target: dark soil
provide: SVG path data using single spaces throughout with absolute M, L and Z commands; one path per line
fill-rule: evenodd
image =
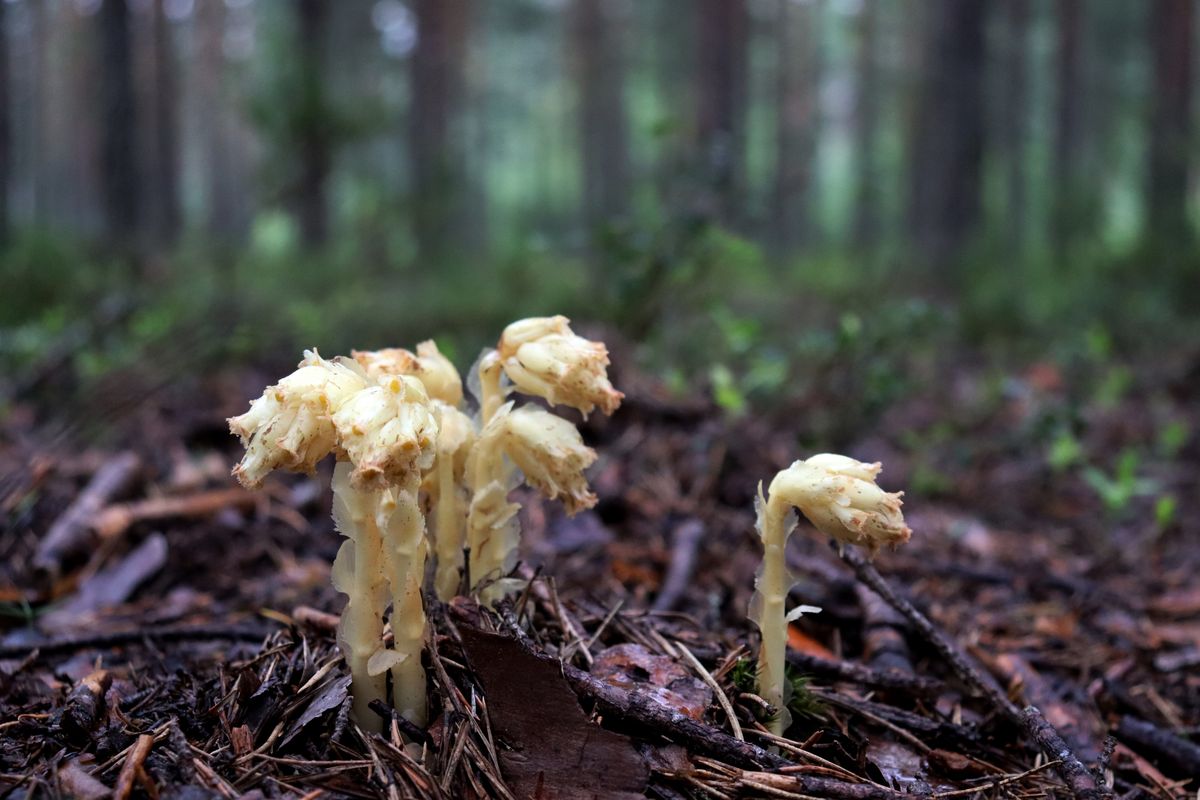
M 751 506 L 757 483 L 819 445 L 885 464 L 884 488 L 904 488 L 912 542 L 875 560 L 881 574 L 1000 683 L 1019 706 L 1036 705 L 1083 763 L 1120 796 L 1194 797 L 1200 782 L 1200 511 L 1188 501 L 1200 495 L 1200 379 L 1185 369 L 1144 376 L 1116 403 L 1075 402 L 1062 378 L 1042 367 L 1012 375 L 1001 393 L 985 392 L 983 378 L 961 364 L 833 442 L 820 436 L 833 399 L 811 395 L 769 415 L 731 420 L 710 404 L 666 398 L 643 376 L 622 376 L 628 400 L 612 420 L 589 420 L 584 433 L 602 456 L 591 474 L 600 504 L 575 518 L 523 494 L 523 572 L 535 581 L 498 616 L 461 600 L 429 610 L 436 629 L 430 659 L 430 730 L 365 734 L 348 718 L 347 679 L 328 623 L 343 603 L 328 582 L 338 538 L 329 519 L 328 474 L 278 478 L 251 499 L 227 492 L 237 448 L 224 425 L 270 378 L 250 371 L 168 388 L 117 380 L 62 427 L 42 413 L 46 398 L 14 406 L 0 432 L 0 797 L 68 796 L 227 797 L 271 796 L 444 797 L 713 797 L 1071 796 L 1058 770 L 1021 728 L 963 682 L 920 634 L 860 583 L 827 544 L 802 525 L 788 555 L 799 580 L 792 600 L 821 607 L 790 631 L 798 682 L 789 741 L 754 757 L 720 749 L 732 733 L 726 702 L 749 743 L 769 748 L 749 666 L 757 635 L 745 617 L 759 556 Z M 137 455 L 137 469 L 104 507 L 156 498 L 186 498 L 193 510 L 93 531 L 104 511 L 89 515 L 75 549 L 53 563 L 36 563 L 41 539 L 101 469 L 127 451 Z M 594 679 L 677 712 L 680 730 L 664 730 L 587 692 Z M 1117 454 L 1134 448 L 1144 453 L 1127 501 L 1105 505 L 1086 469 L 1117 477 Z M 1056 470 L 1047 465 L 1047 431 L 1064 420 L 1078 435 L 1085 461 Z M 1181 422 L 1184 436 L 1164 455 L 1154 448 L 1165 420 Z M 690 723 L 722 734 L 707 752 L 685 733 Z M 586 675 L 537 667 L 539 653 L 560 657 Z

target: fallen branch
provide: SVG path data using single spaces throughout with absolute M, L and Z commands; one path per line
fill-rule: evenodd
M 120 772 L 113 793 L 114 800 L 126 800 L 131 793 L 135 782 L 141 783 L 152 797 L 157 797 L 156 787 L 145 772 L 143 766 L 156 738 L 150 734 L 142 734 L 138 738 L 134 746 L 129 752 Z
M 687 518 L 672 529 L 671 559 L 659 593 L 652 606 L 652 611 L 668 611 L 673 609 L 690 583 L 694 572 L 699 544 L 703 537 L 705 530 L 703 524 L 695 518 Z
M 787 654 L 788 663 L 802 672 L 813 676 L 856 683 L 877 688 L 905 691 L 923 695 L 935 694 L 942 686 L 940 681 L 906 672 L 893 668 L 875 668 L 853 662 L 829 659 L 789 650 Z
M 122 493 L 130 486 L 140 469 L 141 463 L 136 454 L 127 451 L 118 454 L 101 466 L 78 497 L 50 527 L 40 542 L 33 558 L 33 565 L 37 568 L 56 576 L 61 572 L 63 562 L 72 556 L 86 549 L 90 542 L 93 518 L 116 496 Z
M 1200 775 L 1200 747 L 1172 733 L 1145 721 L 1123 715 L 1118 724 L 1116 735 L 1127 743 L 1135 745 L 1142 750 L 1172 764 L 1185 775 Z
M 206 516 L 231 507 L 243 508 L 253 506 L 259 499 L 253 494 L 240 488 L 214 490 L 183 496 L 153 498 L 132 503 L 109 506 L 99 513 L 92 522 L 92 527 L 102 539 L 117 537 L 135 523 L 168 518 Z
M 1005 717 L 1022 728 L 1050 758 L 1062 761 L 1055 769 L 1079 800 L 1113 797 L 1111 791 L 1098 785 L 1095 779 L 1049 722 L 1032 705 L 1022 712 L 1007 696 L 993 677 L 979 668 L 930 620 L 899 594 L 857 550 L 831 543 L 844 562 L 851 567 L 860 581 L 868 586 L 900 613 L 938 652 L 962 680 L 978 690 Z
M 271 633 L 270 629 L 232 626 L 165 626 L 157 628 L 146 628 L 93 635 L 31 641 L 18 645 L 0 645 L 0 659 L 26 658 L 35 652 L 39 658 L 82 650 L 114 647 L 139 643 L 145 641 L 163 642 L 221 640 L 260 642 Z

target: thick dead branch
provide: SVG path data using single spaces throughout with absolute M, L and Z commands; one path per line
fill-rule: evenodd
M 101 466 L 78 497 L 50 527 L 40 542 L 33 559 L 33 566 L 55 575 L 60 574 L 63 562 L 72 556 L 86 549 L 90 542 L 93 519 L 113 498 L 126 490 L 137 476 L 141 463 L 137 455 L 131 452 L 121 452 Z
M 1116 733 L 1118 737 L 1142 751 L 1170 763 L 1180 770 L 1181 774 L 1200 776 L 1200 747 L 1172 733 L 1144 721 L 1128 716 L 1120 718 Z
M 679 601 L 691 580 L 695 567 L 699 545 L 705 533 L 704 525 L 699 519 L 689 518 L 681 522 L 672 529 L 671 559 L 659 593 L 652 606 L 653 611 L 668 611 L 673 609 Z
M 848 661 L 833 660 L 789 650 L 787 660 L 789 664 L 806 674 L 818 677 L 850 682 L 877 688 L 899 690 L 924 695 L 934 694 L 942 685 L 940 681 L 891 668 L 879 669 Z
M 253 506 L 258 500 L 256 495 L 241 489 L 221 489 L 183 496 L 153 498 L 132 503 L 111 506 L 98 513 L 91 525 L 102 539 L 118 536 L 135 523 L 168 518 L 202 516 L 209 515 L 230 507 L 244 508 Z
M 257 627 L 211 626 L 165 626 L 156 628 L 147 628 L 86 636 L 69 637 L 29 642 L 19 645 L 0 645 L 0 659 L 24 658 L 36 651 L 39 658 L 87 649 L 116 647 L 147 641 L 162 642 L 223 640 L 259 642 L 272 632 L 268 629 Z

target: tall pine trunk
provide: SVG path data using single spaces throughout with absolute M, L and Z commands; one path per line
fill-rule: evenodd
M 419 252 L 435 261 L 455 255 L 462 249 L 454 244 L 459 237 L 469 238 L 467 229 L 469 225 L 466 177 L 466 145 L 462 119 L 465 90 L 465 64 L 471 5 L 470 0 L 413 0 L 418 36 L 411 60 L 411 106 L 409 112 L 409 151 L 412 182 L 411 200 L 414 232 Z
M 702 181 L 707 195 L 705 213 L 728 226 L 736 224 L 741 192 L 744 141 L 743 125 L 747 77 L 747 60 L 746 45 L 748 22 L 745 0 L 698 0 L 694 7 L 699 13 L 698 48 L 699 94 L 696 125 L 697 147 Z
M 928 21 L 924 49 L 923 79 L 915 113 L 910 164 L 910 225 L 917 253 L 930 267 L 941 268 L 953 261 L 977 231 L 981 213 L 981 181 L 984 129 L 982 97 L 985 59 L 984 24 L 989 3 L 985 0 L 931 0 L 924 9 Z
M 165 0 L 154 0 L 152 32 L 153 38 L 154 87 L 153 96 L 154 135 L 153 148 L 153 181 L 156 211 L 155 226 L 156 238 L 160 244 L 169 246 L 174 243 L 180 230 L 182 213 L 180 208 L 178 135 L 177 74 L 172 34 L 165 12 Z
M 878 88 L 879 74 L 876 55 L 879 7 L 877 3 L 865 2 L 859 20 L 859 31 L 857 75 L 857 103 L 855 124 L 856 154 L 856 194 L 854 228 L 854 242 L 857 247 L 869 248 L 877 243 L 880 226 L 878 152 L 877 134 L 878 130 Z
M 583 178 L 583 211 L 586 225 L 593 230 L 626 210 L 628 188 L 627 121 L 624 103 L 624 81 L 622 47 L 611 13 L 602 0 L 575 0 L 571 12 L 571 38 L 577 91 Z
M 1174 243 L 1187 238 L 1190 232 L 1187 214 L 1187 203 L 1192 100 L 1192 42 L 1195 0 L 1156 0 L 1150 4 L 1150 44 L 1153 55 L 1153 77 L 1152 104 L 1149 137 L 1147 202 L 1151 235 L 1168 243 Z
M 136 114 L 129 12 L 126 0 L 102 0 L 97 19 L 100 42 L 100 62 L 101 74 L 97 82 L 100 95 L 102 124 L 101 174 L 102 196 L 107 232 L 111 242 L 120 249 L 131 249 L 135 244 L 139 226 L 139 180 L 137 160 Z
M 330 138 L 324 74 L 326 45 L 325 38 L 328 26 L 330 7 L 329 0 L 297 0 L 295 6 L 298 42 L 297 52 L 300 75 L 300 95 L 297 99 L 303 110 L 300 127 L 295 131 L 299 164 L 299 174 L 293 193 L 293 205 L 303 241 L 309 245 L 322 245 L 327 237 L 327 183 L 332 164 L 332 143 Z
M 1025 207 L 1026 203 L 1025 158 L 1028 129 L 1028 65 L 1029 55 L 1028 36 L 1030 11 L 1028 0 L 1008 0 L 1004 5 L 1004 45 L 1002 79 L 1000 84 L 1001 106 L 999 112 L 998 143 L 1005 170 L 1005 217 L 1008 243 L 1012 252 L 1022 251 L 1025 238 Z
M 1056 66 L 1057 102 L 1053 145 L 1054 203 L 1051 234 L 1055 247 L 1061 251 L 1078 227 L 1081 202 L 1080 171 L 1083 127 L 1081 118 L 1083 107 L 1081 71 L 1083 14 L 1082 0 L 1057 0 L 1056 8 L 1058 45 L 1055 52 Z
M 8 199 L 11 168 L 10 155 L 12 146 L 10 100 L 11 94 L 7 21 L 5 3 L 0 2 L 0 246 L 8 245 L 9 238 L 9 206 Z
M 778 255 L 787 255 L 795 249 L 812 243 L 814 230 L 813 189 L 820 123 L 818 90 L 821 70 L 819 27 L 824 9 L 823 2 L 801 5 L 789 0 L 778 0 L 776 33 L 776 163 L 773 188 L 772 243 Z

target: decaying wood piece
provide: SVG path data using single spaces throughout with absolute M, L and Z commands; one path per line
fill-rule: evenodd
M 934 694 L 943 685 L 937 680 L 891 668 L 879 669 L 848 661 L 823 658 L 790 649 L 787 654 L 788 663 L 802 672 L 812 676 L 856 683 L 877 688 L 903 691 L 924 695 Z
M 259 499 L 250 492 L 239 488 L 206 491 L 189 495 L 152 498 L 131 503 L 109 506 L 97 514 L 91 524 L 93 528 L 100 537 L 106 539 L 118 536 L 135 523 L 168 518 L 203 516 L 213 514 L 228 508 L 245 508 L 253 506 Z
M 1155 756 L 1174 765 L 1184 775 L 1200 776 L 1200 747 L 1170 732 L 1157 727 L 1145 721 L 1124 715 L 1120 720 L 1115 734 L 1128 743 L 1134 745 L 1145 753 Z
M 689 584 L 695 569 L 699 545 L 704 536 L 705 530 L 703 523 L 695 518 L 687 518 L 672 529 L 671 558 L 661 589 L 652 606 L 653 611 L 669 611 L 675 607 Z
M 907 625 L 903 617 L 873 591 L 862 584 L 857 584 L 856 589 L 858 600 L 863 613 L 864 658 L 870 666 L 882 669 L 892 669 L 909 673 L 914 672 L 909 649 L 904 633 Z
M 67 697 L 60 720 L 60 725 L 64 733 L 71 739 L 78 742 L 86 741 L 107 714 L 106 695 L 112 684 L 112 678 L 108 671 L 101 669 L 89 674 L 79 681 Z
M 119 453 L 100 467 L 79 496 L 50 527 L 41 541 L 33 558 L 33 566 L 57 576 L 61 571 L 63 562 L 72 556 L 86 549 L 91 540 L 93 519 L 114 498 L 128 489 L 140 471 L 141 461 L 135 453 L 126 451 Z
M 157 790 L 154 783 L 145 772 L 143 766 L 156 738 L 151 734 L 141 734 L 134 745 L 130 750 L 119 774 L 113 793 L 114 800 L 125 800 L 130 796 L 135 782 L 141 784 L 152 797 L 157 797 Z
M 164 626 L 97 634 L 88 636 L 77 636 L 49 639 L 16 645 L 0 645 L 0 659 L 26 658 L 36 651 L 38 658 L 95 648 L 106 648 L 135 644 L 144 640 L 158 642 L 220 640 L 260 642 L 271 632 L 265 628 L 218 625 L 199 625 L 195 626 Z
M 898 594 L 862 554 L 850 548 L 843 548 L 831 543 L 844 562 L 852 568 L 860 581 L 868 586 L 900 613 L 947 662 L 961 679 L 982 693 L 1001 714 L 1024 729 L 1031 738 L 1050 758 L 1062 761 L 1055 769 L 1079 800 L 1113 797 L 1111 791 L 1097 784 L 1095 779 L 1049 722 L 1033 706 L 1021 711 L 1006 695 L 992 676 L 975 665 L 934 623 Z
M 621 722 L 633 725 L 660 735 L 695 752 L 747 769 L 780 768 L 792 762 L 753 744 L 740 740 L 717 729 L 696 721 L 645 696 L 622 690 L 541 651 L 516 623 L 511 614 L 502 614 L 506 629 L 527 651 L 541 661 L 557 665 L 573 690 L 593 703 L 597 712 Z

